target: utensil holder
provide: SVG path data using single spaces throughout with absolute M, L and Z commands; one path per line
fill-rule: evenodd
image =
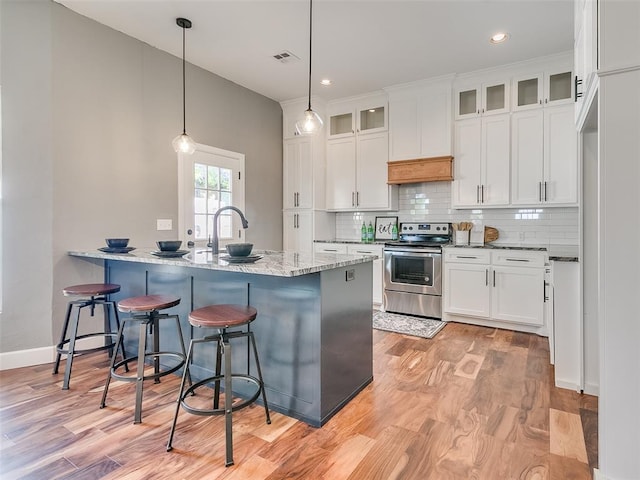
M 455 235 L 454 239 L 456 245 L 469 245 L 470 231 L 468 230 L 457 230 L 459 231 L 455 231 Z

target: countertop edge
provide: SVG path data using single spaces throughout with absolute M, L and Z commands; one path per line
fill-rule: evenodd
M 250 274 L 289 277 L 300 276 L 373 261 L 378 257 L 374 255 L 337 255 L 328 253 L 314 254 L 308 254 L 295 252 L 258 251 L 254 253 L 263 255 L 262 259 L 254 263 L 245 263 L 231 264 L 219 258 L 217 263 L 208 262 L 198 263 L 181 257 L 175 258 L 165 258 L 157 257 L 151 254 L 152 249 L 138 249 L 125 254 L 103 252 L 95 250 L 71 250 L 67 252 L 68 256 L 153 264 L 166 265 Z

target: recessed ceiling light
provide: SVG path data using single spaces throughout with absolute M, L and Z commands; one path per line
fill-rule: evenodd
M 490 42 L 495 44 L 500 43 L 501 43 L 507 40 L 508 36 L 508 34 L 503 32 L 500 32 L 495 34 L 490 38 Z
M 371 113 L 375 113 L 376 110 L 374 109 L 369 109 L 370 114 Z
M 332 83 L 333 82 L 329 79 L 322 79 L 320 83 L 325 86 L 330 86 Z

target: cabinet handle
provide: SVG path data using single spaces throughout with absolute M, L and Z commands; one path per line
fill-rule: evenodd
M 337 252 L 337 249 L 324 249 L 325 252 Z
M 355 192 L 352 192 L 352 206 L 355 206 Z
M 298 214 L 294 214 L 294 228 L 298 228 Z
M 543 302 L 547 302 L 549 299 L 547 295 L 546 290 L 548 284 L 543 279 Z
M 542 105 L 542 99 L 540 99 L 539 102 L 540 105 Z
M 543 186 L 544 192 L 544 200 L 546 203 L 547 199 L 547 182 L 545 181 Z
M 497 286 L 496 285 L 496 273 L 494 269 L 493 271 L 493 287 Z
M 480 187 L 481 186 L 477 185 L 477 203 L 480 203 L 479 196 L 479 191 Z
M 485 269 L 485 286 L 488 286 L 488 269 Z
M 512 258 L 506 258 L 506 261 L 521 262 L 530 262 L 530 259 Z
M 360 191 L 356 192 L 356 206 L 359 206 L 359 192 Z
M 479 257 L 475 256 L 468 256 L 456 255 L 456 258 L 463 259 L 476 259 Z
M 578 93 L 578 85 L 582 85 L 583 81 L 578 79 L 577 74 L 574 79 L 574 101 L 577 102 L 579 98 L 583 96 L 583 92 Z
M 484 185 L 481 185 L 481 203 L 484 203 Z
M 539 201 L 542 202 L 542 182 L 539 182 Z

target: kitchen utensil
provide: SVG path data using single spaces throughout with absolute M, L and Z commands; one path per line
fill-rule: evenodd
M 156 243 L 160 251 L 177 251 L 180 247 L 183 241 L 179 240 L 166 240 L 164 241 L 157 241 Z
M 484 241 L 485 243 L 492 242 L 498 239 L 499 237 L 499 232 L 496 228 L 492 227 L 486 227 L 485 225 L 484 230 Z
M 253 243 L 239 243 L 235 244 L 227 244 L 226 249 L 228 254 L 233 257 L 245 257 L 249 256 L 251 252 L 253 247 Z
M 105 240 L 109 248 L 126 248 L 128 244 L 129 240 L 128 238 L 107 238 Z

